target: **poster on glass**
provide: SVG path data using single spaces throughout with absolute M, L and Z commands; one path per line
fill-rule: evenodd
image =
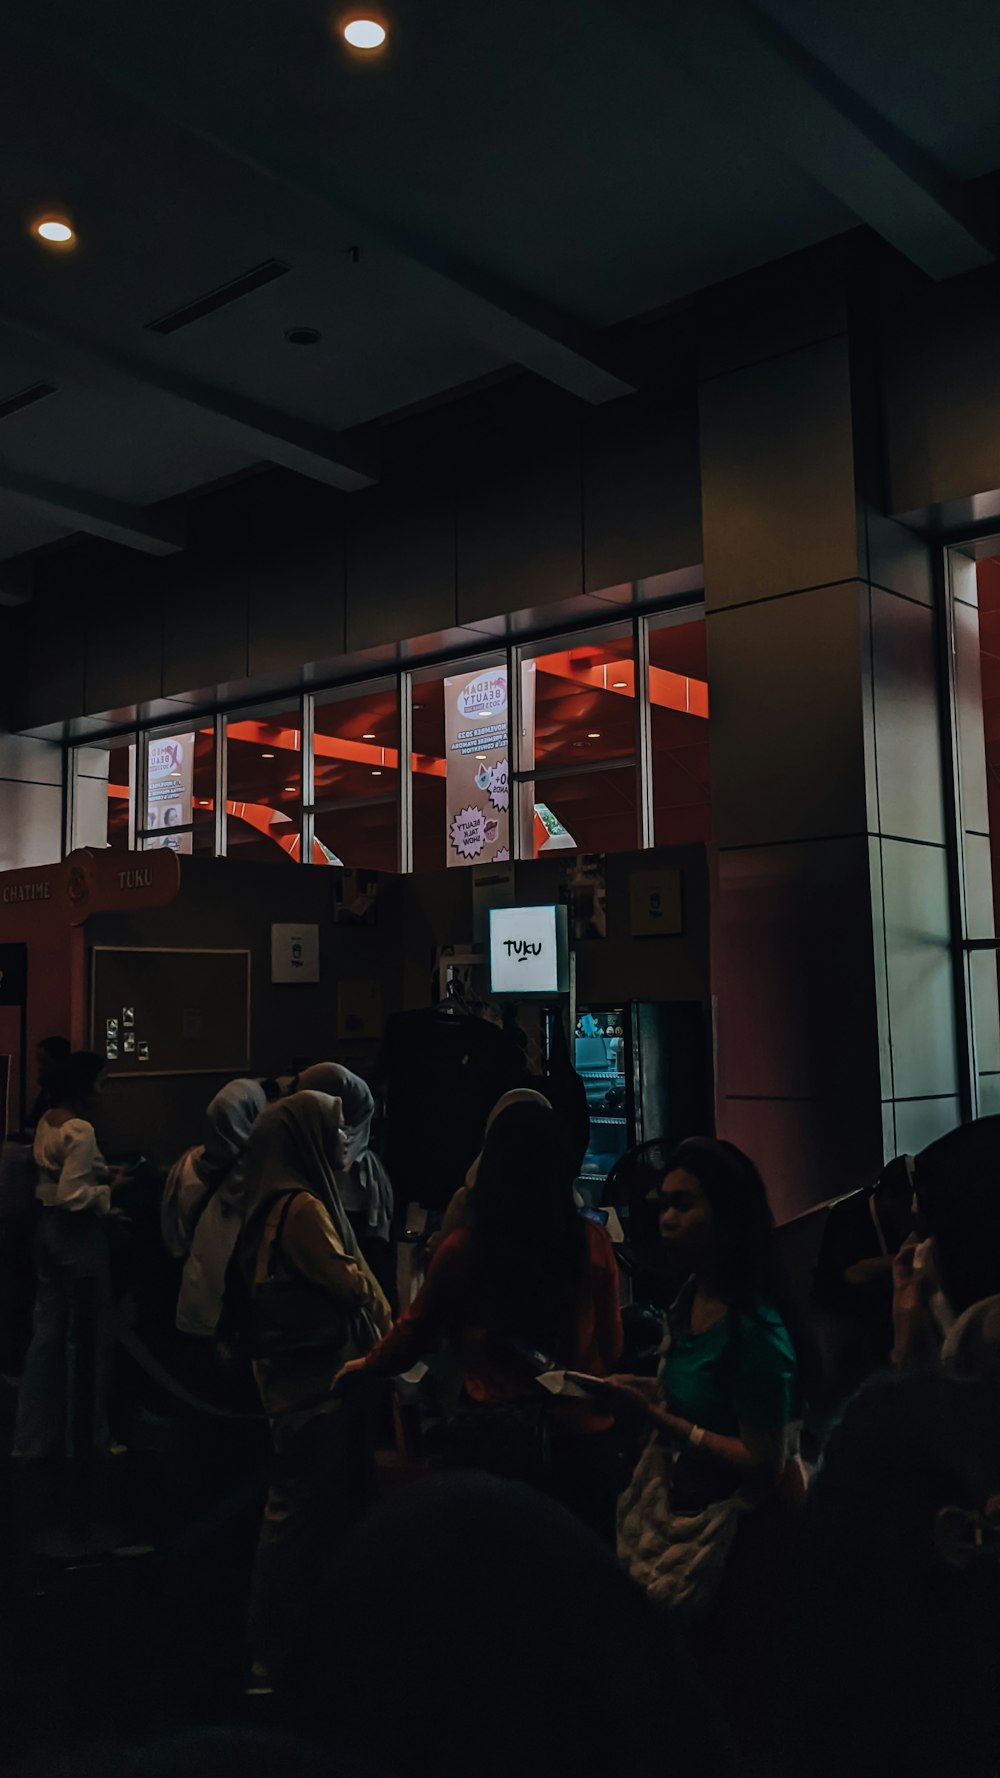
M 146 842 L 147 848 L 161 847 L 189 855 L 193 850 L 193 835 L 191 828 L 193 817 L 193 769 L 195 737 L 192 733 L 149 742 L 146 829 L 152 835 Z
M 449 866 L 509 860 L 510 853 L 508 754 L 509 750 L 507 673 L 503 667 L 445 678 L 444 684 L 446 713 L 447 780 L 446 812 Z

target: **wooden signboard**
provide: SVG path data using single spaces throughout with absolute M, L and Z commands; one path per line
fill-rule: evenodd
M 186 950 L 94 946 L 92 954 L 91 997 L 91 1047 L 105 1059 L 107 1073 L 115 1077 L 209 1073 L 237 1073 L 249 1067 L 251 958 L 248 950 Z

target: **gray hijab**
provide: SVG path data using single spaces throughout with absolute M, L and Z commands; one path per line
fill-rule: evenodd
M 340 1100 L 343 1110 L 346 1159 L 338 1171 L 347 1172 L 368 1148 L 374 1109 L 374 1098 L 368 1085 L 357 1075 L 343 1066 L 332 1062 L 324 1062 L 308 1067 L 298 1078 L 298 1090 L 310 1090 L 329 1095 Z
M 206 1185 L 214 1189 L 220 1185 L 246 1151 L 256 1122 L 267 1103 L 265 1093 L 257 1081 L 245 1077 L 228 1083 L 209 1104 L 205 1114 L 208 1127 L 205 1143 L 194 1159 L 196 1171 Z

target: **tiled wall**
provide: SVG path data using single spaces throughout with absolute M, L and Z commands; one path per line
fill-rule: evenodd
M 931 578 L 928 554 L 910 531 L 877 515 L 878 494 L 865 485 L 872 396 L 847 327 L 823 338 L 829 319 L 825 308 L 812 341 L 802 332 L 785 354 L 758 356 L 705 381 L 700 401 L 706 604 L 708 627 L 714 836 L 719 849 L 714 978 L 718 992 L 722 1131 L 759 1158 L 782 1217 L 874 1178 L 884 1156 L 919 1148 L 959 1121 L 958 1070 Z

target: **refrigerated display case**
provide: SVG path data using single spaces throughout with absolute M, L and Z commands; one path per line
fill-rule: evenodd
M 711 1135 L 714 1125 L 705 1011 L 699 1002 L 631 1002 L 618 1006 L 596 1005 L 579 1008 L 574 1036 L 574 1065 L 585 1087 L 590 1118 L 590 1139 L 576 1187 L 586 1202 L 595 1206 L 604 1203 L 603 1188 L 617 1161 L 627 1152 L 652 1139 L 673 1143 L 693 1135 Z
M 578 1016 L 574 1040 L 574 1066 L 585 1086 L 590 1123 L 590 1139 L 577 1184 L 586 1200 L 595 1205 L 603 1201 L 600 1188 L 619 1158 L 630 1147 L 626 1079 L 625 1008 L 585 1008 Z

